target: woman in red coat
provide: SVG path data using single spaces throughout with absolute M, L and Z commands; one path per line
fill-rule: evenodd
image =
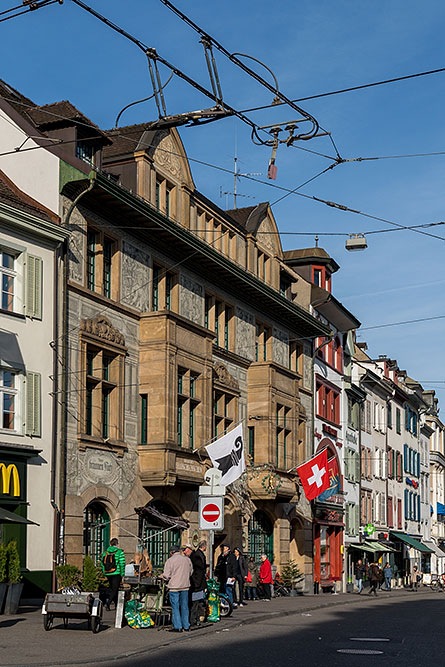
M 262 562 L 260 568 L 259 575 L 260 583 L 262 587 L 264 594 L 264 599 L 270 602 L 271 596 L 271 587 L 273 583 L 271 564 L 266 554 L 262 554 L 261 557 Z

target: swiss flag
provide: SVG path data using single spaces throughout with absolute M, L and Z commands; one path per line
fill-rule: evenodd
M 327 448 L 305 463 L 301 465 L 296 469 L 301 481 L 307 499 L 312 500 L 328 489 L 330 485 L 330 476 L 328 470 Z

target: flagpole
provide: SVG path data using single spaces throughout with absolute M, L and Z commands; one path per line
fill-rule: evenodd
M 191 451 L 193 453 L 200 451 L 203 448 L 209 445 L 213 442 L 217 440 L 227 433 L 236 428 L 241 424 L 244 422 L 244 418 L 237 423 L 233 426 L 230 426 L 219 435 L 213 437 L 209 440 L 199 447 Z

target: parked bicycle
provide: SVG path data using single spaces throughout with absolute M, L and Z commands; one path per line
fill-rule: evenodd
M 431 590 L 437 592 L 445 592 L 445 574 L 441 574 L 443 575 L 432 575 L 430 586 Z

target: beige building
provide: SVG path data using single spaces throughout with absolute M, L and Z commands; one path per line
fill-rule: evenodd
M 86 552 L 97 558 L 111 536 L 118 536 L 128 555 L 135 551 L 138 537 L 145 540 L 156 568 L 167 556 L 169 544 L 181 540 L 197 544 L 201 536 L 198 527 L 198 489 L 209 461 L 202 446 L 242 421 L 249 467 L 245 478 L 230 486 L 226 496 L 225 529 L 216 535 L 216 545 L 226 540 L 258 558 L 265 550 L 279 569 L 292 557 L 312 579 L 312 524 L 309 504 L 300 496 L 294 469 L 309 453 L 308 437 L 311 420 L 311 358 L 313 337 L 325 335 L 329 329 L 309 313 L 310 284 L 286 265 L 274 216 L 268 204 L 224 212 L 196 190 L 178 132 L 147 132 L 141 125 L 122 128 L 114 135 L 97 132 L 96 150 L 87 157 L 93 164 L 101 158 L 103 170 L 88 171 L 75 157 L 61 167 L 61 216 L 71 233 L 67 290 L 66 435 L 66 492 L 64 550 L 69 561 L 79 563 Z M 163 513 L 187 519 L 191 527 L 181 536 L 174 528 L 159 535 L 159 525 L 140 525 L 133 508 L 149 503 Z

